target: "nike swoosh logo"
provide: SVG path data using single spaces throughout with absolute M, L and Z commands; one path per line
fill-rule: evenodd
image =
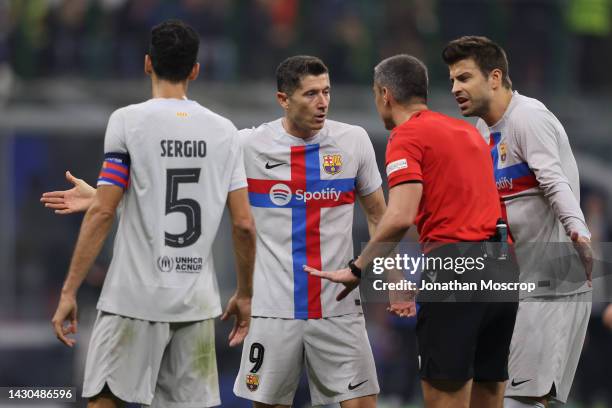
M 522 381 L 519 381 L 517 382 L 513 379 L 511 383 L 512 386 L 515 387 L 520 385 L 529 381 L 531 381 L 531 379 L 526 380 Z
M 265 168 L 268 169 L 272 169 L 279 166 L 286 164 L 287 163 L 279 163 L 271 165 L 267 162 L 266 163 Z
M 349 382 L 348 388 L 349 390 L 353 390 L 357 388 L 367 382 L 369 380 L 364 380 L 366 381 L 363 381 L 355 385 L 353 385 L 350 383 Z

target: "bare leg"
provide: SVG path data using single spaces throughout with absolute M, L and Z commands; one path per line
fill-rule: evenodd
M 377 394 L 372 394 L 374 395 L 365 396 L 352 399 L 340 402 L 341 408 L 376 408 Z
M 474 382 L 472 387 L 470 408 L 502 408 L 504 399 L 505 382 Z
M 112 394 L 108 386 L 105 386 L 101 393 L 93 397 L 88 400 L 87 408 L 121 408 L 125 406 L 125 403 Z
M 431 380 L 422 380 L 421 383 L 426 408 L 469 408 L 472 384 L 472 380 L 466 381 Z

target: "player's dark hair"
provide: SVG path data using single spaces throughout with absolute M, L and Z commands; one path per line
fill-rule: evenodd
M 300 82 L 302 78 L 308 75 L 318 76 L 329 72 L 327 66 L 319 58 L 312 56 L 299 55 L 290 57 L 281 62 L 277 68 L 276 72 L 277 86 L 278 91 L 290 95 L 300 86 Z
M 187 79 L 197 61 L 200 40 L 198 35 L 193 28 L 179 20 L 168 20 L 158 25 L 154 26 L 151 31 L 151 40 L 148 53 L 152 61 L 153 69 L 159 78 L 172 82 L 181 82 Z
M 481 36 L 463 36 L 448 43 L 442 53 L 442 57 L 447 65 L 451 65 L 465 59 L 473 59 L 486 78 L 494 69 L 499 69 L 502 73 L 502 83 L 505 88 L 511 89 L 512 85 L 509 75 L 509 65 L 506 53 L 503 48 L 488 38 Z
M 397 102 L 404 105 L 416 102 L 426 103 L 428 94 L 428 75 L 426 66 L 416 57 L 405 54 L 400 54 L 388 58 L 379 63 L 374 69 L 374 83 L 381 87 L 386 87 L 391 93 Z

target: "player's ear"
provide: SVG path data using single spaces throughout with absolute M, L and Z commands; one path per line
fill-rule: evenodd
M 497 89 L 501 87 L 502 85 L 502 79 L 503 75 L 501 70 L 499 69 L 493 69 L 489 75 L 489 80 L 493 89 Z
M 146 75 L 152 75 L 153 73 L 152 61 L 151 60 L 150 55 L 146 54 L 145 53 L 144 66 L 144 71 Z
M 195 63 L 193 67 L 188 78 L 188 80 L 192 81 L 196 79 L 197 79 L 198 76 L 200 71 L 200 65 L 199 63 Z
M 391 93 L 387 87 L 382 87 L 381 90 L 382 97 L 384 105 L 386 106 L 390 105 L 390 102 L 392 98 L 392 94 Z
M 287 93 L 278 91 L 276 94 L 277 100 L 283 109 L 287 110 L 289 105 L 289 96 Z

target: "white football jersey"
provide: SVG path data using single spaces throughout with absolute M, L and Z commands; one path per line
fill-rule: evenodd
M 119 109 L 110 116 L 105 138 L 105 160 L 97 185 L 116 185 L 126 189 L 119 207 L 120 217 L 114 245 L 113 256 L 97 307 L 103 311 L 144 320 L 173 322 L 201 320 L 219 316 L 221 308 L 211 249 L 226 203 L 228 192 L 247 187 L 242 154 L 237 130 L 230 121 L 214 113 L 191 100 L 163 99 L 158 98 Z
M 355 195 L 366 196 L 381 187 L 381 179 L 371 141 L 364 129 L 335 121 L 327 120 L 322 130 L 310 139 L 302 139 L 286 133 L 280 119 L 253 129 L 240 130 L 240 136 L 244 152 L 250 200 L 257 230 L 257 253 L 254 276 L 253 316 L 299 319 L 320 318 L 361 312 L 359 291 L 355 290 L 341 302 L 336 301 L 336 296 L 345 286 L 312 276 L 303 271 L 303 264 L 324 270 L 334 270 L 346 267 L 353 254 L 352 230 Z
M 571 231 L 576 231 L 585 236 L 590 236 L 580 205 L 579 174 L 566 132 L 557 118 L 538 100 L 521 95 L 515 90 L 508 108 L 499 122 L 490 127 L 480 118 L 477 123 L 477 127 L 491 147 L 495 178 L 501 201 L 502 213 L 508 222 L 509 230 L 514 241 L 521 273 L 521 280 L 536 283 L 536 291 L 522 295 L 534 296 L 566 295 L 589 290 L 584 283 L 583 268 L 568 236 Z

